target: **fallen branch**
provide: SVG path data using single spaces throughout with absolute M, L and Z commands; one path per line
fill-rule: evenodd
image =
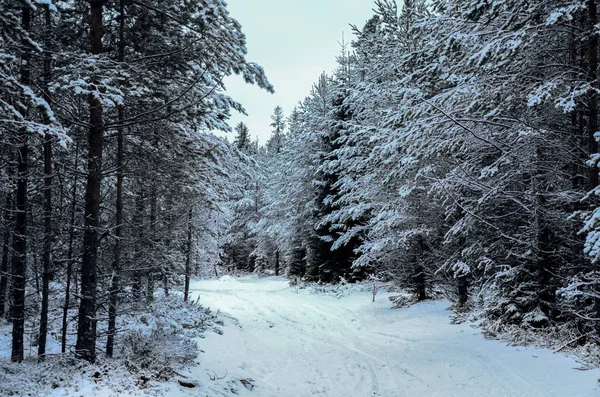
M 592 334 L 592 332 L 588 332 L 588 333 L 580 335 L 580 336 L 568 342 L 553 352 L 555 354 L 561 351 L 573 343 L 579 341 L 579 340 Z
M 207 374 L 212 381 L 224 379 L 228 374 L 228 372 L 226 369 L 226 374 L 221 377 L 218 376 L 214 370 L 212 375 L 208 373 Z

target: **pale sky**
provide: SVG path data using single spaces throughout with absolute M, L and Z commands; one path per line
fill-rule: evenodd
M 340 45 L 343 31 L 347 42 L 353 40 L 350 23 L 362 28 L 364 24 L 373 14 L 373 0 L 227 0 L 228 9 L 232 17 L 240 22 L 247 39 L 248 60 L 263 66 L 270 82 L 275 86 L 275 94 L 270 94 L 255 86 L 244 84 L 240 76 L 234 76 L 225 80 L 228 94 L 243 105 L 248 113 L 248 117 L 234 113 L 229 123 L 233 127 L 241 120 L 248 126 L 253 140 L 257 135 L 264 144 L 271 134 L 270 117 L 275 106 L 281 105 L 287 118 L 295 105 L 309 94 L 312 85 L 323 71 L 330 73 L 335 69 L 335 58 L 340 52 Z M 230 141 L 234 138 L 235 134 L 231 133 L 227 135 Z

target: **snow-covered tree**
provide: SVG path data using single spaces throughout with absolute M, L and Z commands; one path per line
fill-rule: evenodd
M 234 143 L 240 151 L 247 153 L 252 150 L 252 143 L 250 138 L 249 131 L 248 127 L 242 122 L 241 122 L 236 125 L 235 130 L 236 134 L 237 134 L 234 140 Z
M 280 106 L 276 106 L 271 117 L 272 123 L 269 125 L 273 128 L 271 136 L 267 143 L 267 147 L 270 152 L 276 154 L 280 152 L 282 147 L 282 143 L 284 135 L 285 123 L 285 119 L 283 110 Z

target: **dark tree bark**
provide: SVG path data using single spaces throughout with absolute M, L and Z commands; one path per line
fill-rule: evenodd
M 191 266 L 192 244 L 192 223 L 193 211 L 190 207 L 188 214 L 188 223 L 187 246 L 186 252 L 185 275 L 184 300 L 187 302 L 189 298 L 189 289 L 191 273 Z
M 124 164 L 123 159 L 123 131 L 120 127 L 117 133 L 117 157 L 116 161 L 117 171 L 116 198 L 116 216 L 115 237 L 114 258 L 113 263 L 109 301 L 108 330 L 106 353 L 108 357 L 112 357 L 114 352 L 114 340 L 116 332 L 116 323 L 118 300 L 118 296 L 120 288 L 121 259 L 122 251 L 123 225 L 123 192 L 124 172 L 123 168 Z M 119 106 L 118 113 L 119 120 L 123 120 L 123 109 Z
M 420 301 L 427 299 L 425 277 L 424 270 L 423 266 L 419 264 L 420 265 L 416 265 L 415 270 L 414 280 L 416 285 L 416 289 L 417 299 Z
M 81 287 L 76 350 L 76 354 L 81 358 L 91 362 L 95 361 L 96 329 L 97 259 L 99 240 L 99 223 L 101 192 L 103 146 L 103 110 L 101 101 L 91 93 L 89 97 L 90 115 L 90 128 L 88 134 L 88 170 L 85 199 L 85 214 L 83 242 L 82 247 L 83 251 L 81 269 Z M 92 55 L 102 54 L 103 16 L 104 0 L 90 0 L 91 14 L 91 51 Z M 93 76 L 93 83 L 99 85 L 98 76 Z
M 460 306 L 461 306 L 465 305 L 468 301 L 469 294 L 468 293 L 468 281 L 467 277 L 463 276 L 459 277 L 458 277 L 457 281 L 458 293 L 458 302 Z
M 16 197 L 14 206 L 15 222 L 12 245 L 12 320 L 13 324 L 12 333 L 12 339 L 11 362 L 21 362 L 24 357 L 24 339 L 25 303 L 26 275 L 27 271 L 27 200 L 28 178 L 28 133 L 24 128 L 17 132 L 16 140 L 17 154 Z M 21 71 L 21 83 L 26 86 L 30 85 L 30 51 L 29 44 L 23 41 L 23 57 Z M 24 31 L 29 32 L 31 24 L 31 10 L 28 4 L 22 8 L 22 27 Z
M 173 200 L 171 192 L 168 192 L 166 197 L 167 223 L 167 234 L 165 240 L 166 251 L 169 252 L 171 247 L 171 240 L 173 220 L 172 212 L 173 210 Z M 165 296 L 169 296 L 169 285 L 168 272 L 165 268 L 162 269 L 163 287 Z
M 560 250 L 552 233 L 546 215 L 548 208 L 546 193 L 549 189 L 547 178 L 543 170 L 546 163 L 546 154 L 543 148 L 543 143 L 537 142 L 534 145 L 536 159 L 533 165 L 532 174 L 527 174 L 527 182 L 531 189 L 533 209 L 531 224 L 533 241 L 531 246 L 532 260 L 530 271 L 536 275 L 537 287 L 536 286 L 537 303 L 541 311 L 551 318 L 553 317 L 554 306 L 556 299 L 556 287 L 552 276 L 555 272 L 555 258 L 553 254 Z
M 587 0 L 589 18 L 588 25 L 591 31 L 590 33 L 588 47 L 588 81 L 594 88 L 598 87 L 597 75 L 598 63 L 598 49 L 599 41 L 597 33 L 595 33 L 595 28 L 598 23 L 596 0 Z M 588 152 L 591 154 L 598 152 L 598 144 L 595 138 L 595 134 L 598 130 L 598 96 L 594 89 L 588 93 L 587 137 L 588 145 Z M 598 184 L 598 171 L 597 167 L 591 167 L 589 178 L 589 183 L 592 188 L 596 188 Z
M 599 86 L 597 79 L 598 61 L 598 51 L 599 39 L 596 30 L 598 23 L 597 7 L 596 0 L 587 0 L 589 37 L 588 46 L 588 81 L 593 88 L 588 94 L 587 136 L 588 146 L 588 153 L 593 154 L 598 153 L 598 143 L 595 138 L 595 135 L 598 130 L 598 95 L 596 91 Z M 588 190 L 590 191 L 597 188 L 598 184 L 598 168 L 595 166 L 590 169 Z M 600 297 L 596 297 L 594 304 L 595 317 L 600 319 Z M 600 335 L 600 322 L 597 322 L 597 330 Z M 595 270 L 599 270 L 600 266 L 595 264 Z M 600 289 L 597 285 L 596 290 Z
M 74 175 L 70 218 L 69 239 L 67 261 L 66 279 L 65 298 L 63 307 L 62 320 L 61 347 L 61 352 L 66 353 L 66 344 L 68 321 L 68 312 L 70 305 L 70 296 L 73 261 L 73 250 L 75 230 L 75 219 L 77 198 L 78 176 L 76 171 Z M 75 150 L 75 170 L 77 171 L 78 167 L 79 153 L 79 144 L 77 143 Z
M 123 193 L 124 171 L 123 146 L 124 142 L 123 135 L 123 127 L 117 128 L 117 147 L 116 164 L 117 170 L 116 193 L 116 202 L 115 209 L 116 213 L 115 238 L 114 257 L 112 269 L 112 275 L 109 296 L 108 331 L 106 349 L 106 353 L 108 357 L 112 357 L 114 353 L 114 342 L 116 331 L 116 323 L 118 304 L 118 298 L 120 287 L 120 281 L 123 227 Z M 124 0 L 120 0 L 119 5 L 120 20 L 119 33 L 119 62 L 124 62 L 124 21 L 125 17 L 124 6 Z M 123 105 L 118 107 L 118 124 L 121 125 L 124 118 Z
M 43 258 L 42 295 L 38 347 L 38 357 L 43 361 L 46 351 L 46 344 L 48 325 L 48 307 L 49 283 L 53 277 L 53 273 L 51 261 L 52 237 L 53 239 L 52 216 L 53 209 L 52 202 L 53 162 L 52 146 L 53 142 L 51 137 L 48 133 L 44 140 L 43 148 L 44 166 L 44 233 Z M 51 54 L 48 48 L 51 28 L 51 21 L 50 8 L 46 4 L 44 11 L 46 31 L 46 46 L 44 56 L 44 91 L 43 95 L 45 100 L 50 104 L 49 86 L 51 82 Z
M 168 297 L 170 294 L 168 278 L 168 277 L 165 271 L 162 276 L 163 286 L 163 290 L 166 297 Z
M 24 320 L 26 277 L 27 270 L 26 266 L 27 210 L 28 160 L 28 156 L 27 131 L 20 131 L 17 136 L 18 148 L 17 186 L 16 199 L 14 207 L 15 217 L 15 226 L 13 235 L 12 250 L 12 320 L 13 324 L 12 335 L 12 344 L 11 361 L 16 362 L 22 362 L 24 353 L 23 339 L 24 333 Z
M 570 170 L 571 180 L 571 185 L 574 191 L 584 192 L 587 185 L 586 179 L 585 164 L 589 158 L 587 151 L 582 149 L 586 147 L 585 129 L 583 119 L 583 112 L 580 107 L 571 113 L 571 131 L 569 139 L 571 147 L 580 148 L 577 159 L 572 161 Z M 584 246 L 585 236 L 579 232 L 581 228 L 580 223 L 576 220 L 572 221 L 571 246 L 570 256 L 567 260 L 574 264 L 574 273 L 583 272 L 586 266 L 586 257 L 584 253 Z M 580 68 L 585 69 L 585 63 L 582 58 L 580 41 L 576 38 L 576 26 L 570 27 L 569 48 L 569 64 Z M 571 203 L 571 207 L 568 211 L 572 213 L 585 210 L 586 203 L 578 200 Z M 585 15 L 578 17 L 583 19 L 582 23 L 585 23 Z
M 422 235 L 418 235 L 416 243 L 415 264 L 413 281 L 414 281 L 416 289 L 417 299 L 420 301 L 427 299 L 426 288 L 426 283 L 425 270 L 423 264 L 421 263 L 423 259 L 422 259 L 425 249 L 425 244 L 424 239 Z
M 279 276 L 280 270 L 280 253 L 278 248 L 275 253 L 275 275 L 278 276 Z
M 135 258 L 134 267 L 132 270 L 132 290 L 134 305 L 137 306 L 144 302 L 143 298 L 142 283 L 143 265 L 146 259 L 143 253 L 143 242 L 145 235 L 143 228 L 144 224 L 145 203 L 144 190 L 141 182 L 140 184 L 140 189 L 135 198 L 135 204 L 134 223 L 135 227 L 134 258 Z
M 11 231 L 11 226 L 12 218 L 11 209 L 13 205 L 12 198 L 14 193 L 10 192 L 6 194 L 5 203 L 5 208 L 3 212 L 3 223 L 4 227 L 3 238 L 3 247 L 2 256 L 0 264 L 0 318 L 5 316 L 6 312 L 6 301 L 8 290 L 9 270 Z M 12 175 L 13 171 L 9 168 L 9 175 Z
M 150 244 L 154 244 L 156 240 L 155 239 L 157 218 L 157 193 L 156 184 L 153 180 L 152 184 L 151 193 L 150 201 L 151 199 L 150 208 L 150 235 L 148 240 Z M 148 305 L 152 303 L 154 299 L 154 291 L 155 287 L 154 283 L 155 279 L 155 266 L 151 263 L 149 267 L 148 274 L 147 283 L 146 302 Z M 152 249 L 152 245 L 148 248 Z

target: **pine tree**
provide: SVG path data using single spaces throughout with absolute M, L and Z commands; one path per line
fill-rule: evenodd
M 235 137 L 234 143 L 240 151 L 247 153 L 251 151 L 252 147 L 252 143 L 250 139 L 249 130 L 247 126 L 242 122 L 241 122 L 236 125 L 235 130 L 237 134 L 236 139 Z
M 285 124 L 285 119 L 283 110 L 280 106 L 276 106 L 271 117 L 272 122 L 270 125 L 273 129 L 272 134 L 267 144 L 267 147 L 270 152 L 276 154 L 280 152 L 282 147 L 282 142 L 284 134 Z
M 84 232 L 82 248 L 81 283 L 81 296 L 78 317 L 78 329 L 76 350 L 79 357 L 92 362 L 96 360 L 96 329 L 97 263 L 99 243 L 100 211 L 100 196 L 102 176 L 102 162 L 104 145 L 103 106 L 99 92 L 89 94 L 89 112 L 90 126 L 88 134 L 88 157 L 86 189 L 85 197 Z M 91 17 L 90 22 L 91 48 L 91 56 L 103 54 L 103 43 L 102 39 L 104 26 L 103 16 L 104 8 L 104 0 L 95 0 L 90 2 Z M 99 78 L 96 74 L 90 77 L 93 85 L 100 86 Z

